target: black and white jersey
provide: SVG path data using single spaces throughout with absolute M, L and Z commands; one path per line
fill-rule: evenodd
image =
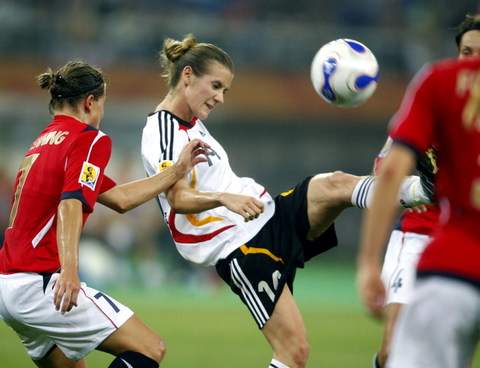
M 176 214 L 168 202 L 164 193 L 158 196 L 164 219 L 168 226 L 179 253 L 186 259 L 202 265 L 214 265 L 219 259 L 223 259 L 258 233 L 258 232 L 273 215 L 275 208 L 275 204 L 270 195 L 263 186 L 259 185 L 252 178 L 239 178 L 232 170 L 229 164 L 228 156 L 223 148 L 210 134 L 202 122 L 195 118 L 188 122 L 181 119 L 166 111 L 162 110 L 149 115 L 143 131 L 142 144 L 142 157 L 147 174 L 151 176 L 172 165 L 177 159 L 182 149 L 188 141 L 198 138 L 210 145 L 211 149 L 206 161 L 199 164 L 187 175 L 187 180 L 192 188 L 201 192 L 225 192 L 253 196 L 264 203 L 264 211 L 256 220 L 245 222 L 243 217 L 222 206 L 196 214 Z

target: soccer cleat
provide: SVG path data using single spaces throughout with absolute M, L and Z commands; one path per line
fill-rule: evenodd
M 432 203 L 431 199 L 424 189 L 421 183 L 421 180 L 419 176 L 408 176 L 402 183 L 400 189 L 399 196 L 399 200 L 401 205 L 406 208 L 410 208 L 426 204 L 430 204 Z

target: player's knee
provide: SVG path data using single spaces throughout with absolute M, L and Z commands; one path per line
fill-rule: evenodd
M 157 359 L 159 360 L 155 359 L 156 360 L 159 362 L 163 359 L 166 353 L 166 345 L 164 341 L 164 340 L 159 337 L 158 340 L 155 345 L 154 350 L 155 355 Z
M 293 366 L 302 368 L 306 366 L 308 359 L 310 349 L 308 341 L 305 336 L 296 336 L 292 334 L 289 339 L 283 340 L 283 346 L 278 347 L 280 351 L 275 351 L 275 353 L 280 359 L 293 365 Z
M 151 339 L 151 340 L 148 345 L 145 349 L 144 354 L 159 363 L 164 357 L 166 353 L 166 346 L 164 340 L 158 336 L 154 337 L 156 338 Z
M 298 343 L 293 352 L 292 359 L 296 366 L 301 367 L 305 367 L 307 363 L 310 349 L 307 339 L 304 340 Z
M 351 192 L 352 191 L 356 181 L 356 176 L 339 171 L 329 173 L 316 175 L 312 179 L 309 186 L 309 199 L 317 204 L 321 203 L 333 206 L 341 205 L 345 202 L 350 202 Z
M 328 184 L 332 191 L 343 191 L 348 187 L 352 186 L 357 179 L 359 179 L 355 176 L 341 171 L 336 171 L 332 173 L 331 174 L 331 175 L 327 177 Z

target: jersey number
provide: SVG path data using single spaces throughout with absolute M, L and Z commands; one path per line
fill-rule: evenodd
M 265 281 L 260 281 L 258 284 L 258 291 L 261 292 L 265 292 L 271 300 L 273 302 L 275 298 L 275 294 L 274 293 L 267 282 Z M 277 270 L 272 273 L 272 279 L 273 287 L 275 291 L 278 289 L 278 283 L 281 277 L 281 273 Z
M 106 301 L 112 308 L 116 313 L 120 312 L 120 310 L 114 302 L 106 295 L 101 292 L 99 292 L 93 296 L 97 299 L 104 298 Z
M 22 162 L 18 172 L 18 183 L 15 192 L 14 196 L 14 200 L 10 214 L 8 227 L 11 228 L 13 225 L 17 213 L 19 202 L 20 197 L 26 180 L 28 176 L 30 170 L 32 166 L 40 154 L 34 154 L 25 157 Z

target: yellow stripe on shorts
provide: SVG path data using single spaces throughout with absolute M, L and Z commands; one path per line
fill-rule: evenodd
M 262 248 L 250 247 L 246 245 L 242 245 L 240 248 L 243 254 L 247 255 L 248 254 L 264 254 L 268 256 L 274 260 L 274 261 L 284 263 L 283 259 L 280 257 L 276 256 L 269 251 L 268 249 Z
M 294 192 L 295 188 L 293 188 L 289 190 L 281 193 L 279 194 L 284 197 L 288 196 Z

